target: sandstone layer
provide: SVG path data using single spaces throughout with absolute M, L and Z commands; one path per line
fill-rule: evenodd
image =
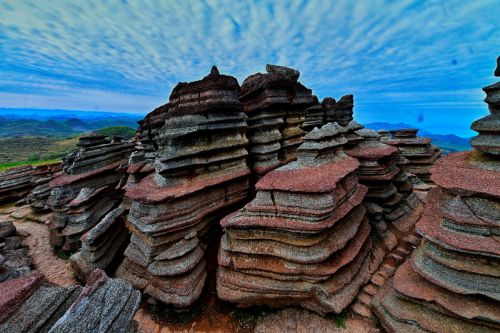
M 279 307 L 290 305 L 299 305 L 322 314 L 333 312 L 339 313 L 353 300 L 358 290 L 370 277 L 369 265 L 371 250 L 370 226 L 365 216 L 365 209 L 361 203 L 367 191 L 365 186 L 359 184 L 356 172 L 360 163 L 355 159 L 344 154 L 342 147 L 347 141 L 343 136 L 346 130 L 337 124 L 327 124 L 320 129 L 316 128 L 305 136 L 305 140 L 298 150 L 298 159 L 267 174 L 256 185 L 256 197 L 243 208 L 225 217 L 221 222 L 224 232 L 219 250 L 217 280 L 217 291 L 220 298 L 242 306 L 259 305 L 269 305 Z
M 495 142 L 496 139 L 479 140 L 472 143 L 477 150 L 452 154 L 437 161 L 432 170 L 432 179 L 438 187 L 431 190 L 427 197 L 427 205 L 423 215 L 417 225 L 417 230 L 425 239 L 413 253 L 411 259 L 399 268 L 391 282 L 384 287 L 374 299 L 373 304 L 384 328 L 390 332 L 498 332 L 500 328 L 500 245 L 498 237 L 500 233 L 500 160 L 494 152 L 494 145 L 485 145 L 484 142 Z M 491 110 L 498 110 L 500 101 L 490 97 L 498 93 L 499 89 L 492 85 L 485 89 L 487 96 L 486 100 Z M 497 123 L 488 133 L 497 133 L 500 128 Z

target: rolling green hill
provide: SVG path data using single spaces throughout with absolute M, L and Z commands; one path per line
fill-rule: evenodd
M 70 151 L 75 148 L 80 136 L 89 133 L 85 132 L 77 135 L 62 138 L 55 136 L 34 136 L 8 137 L 0 138 L 0 171 L 16 166 L 27 164 L 31 164 L 45 162 L 54 162 L 61 159 Z M 135 130 L 125 126 L 112 126 L 93 131 L 111 137 L 115 135 L 123 137 L 127 139 L 131 138 L 135 134 Z

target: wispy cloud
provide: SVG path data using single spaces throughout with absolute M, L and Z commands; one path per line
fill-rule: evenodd
M 362 119 L 369 119 L 375 112 L 383 121 L 391 115 L 374 107 L 386 101 L 390 110 L 406 108 L 409 114 L 417 114 L 424 104 L 426 110 L 445 113 L 450 109 L 440 107 L 447 103 L 461 104 L 460 112 L 482 113 L 479 88 L 493 81 L 492 68 L 500 46 L 500 24 L 498 18 L 498 2 L 494 0 L 468 1 L 349 1 L 235 1 L 231 0 L 175 1 L 34 1 L 17 0 L 0 2 L 0 73 L 1 107 L 17 106 L 38 107 L 49 105 L 56 99 L 59 107 L 75 109 L 105 109 L 147 112 L 153 106 L 165 102 L 171 89 L 177 82 L 197 79 L 206 74 L 212 64 L 218 65 L 221 71 L 237 76 L 240 82 L 251 73 L 263 70 L 266 63 L 277 63 L 297 68 L 302 72 L 301 80 L 320 96 L 354 93 L 358 107 L 356 111 Z M 469 124 L 463 124 L 464 132 Z M 479 93 L 469 93 L 473 89 Z

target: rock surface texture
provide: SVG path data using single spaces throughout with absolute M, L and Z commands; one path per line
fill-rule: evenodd
M 500 222 L 500 160 L 493 145 L 486 145 L 485 142 L 497 142 L 498 136 L 490 140 L 500 129 L 499 123 L 489 128 L 487 140 L 473 141 L 473 145 L 477 150 L 452 154 L 437 161 L 432 170 L 432 179 L 438 187 L 431 190 L 427 197 L 428 203 L 422 217 L 417 224 L 417 229 L 424 239 L 408 261 L 398 269 L 393 279 L 374 297 L 373 306 L 385 329 L 389 332 L 500 332 L 500 243 L 498 239 Z M 493 113 L 499 109 L 500 101 L 497 97 L 500 91 L 498 83 L 484 89 L 487 94 L 486 102 Z
M 403 155 L 409 161 L 406 165 L 407 172 L 414 174 L 421 180 L 428 183 L 432 181 L 430 178 L 431 174 L 430 170 L 435 161 L 440 157 L 441 153 L 439 148 L 431 144 L 431 139 L 417 136 L 418 129 L 400 129 L 391 131 L 391 139 L 385 141 L 387 144 L 398 147 L 401 151 Z
M 82 246 L 80 251 L 71 256 L 70 260 L 74 272 L 81 280 L 85 280 L 92 271 L 97 268 L 104 270 L 110 265 L 117 255 L 120 249 L 123 252 L 122 248 L 129 238 L 125 225 L 125 208 L 119 207 L 110 212 L 95 226 L 84 234 L 81 238 Z
M 132 319 L 139 306 L 140 296 L 139 291 L 133 289 L 131 285 L 125 281 L 118 279 L 109 279 L 102 270 L 96 270 L 91 273 L 87 284 L 84 288 L 77 286 L 60 287 L 42 283 L 40 277 L 36 276 L 19 278 L 0 284 L 0 308 L 9 303 L 8 317 L 0 316 L 0 331 L 7 333 L 32 332 L 72 332 L 76 333 L 97 332 L 133 332 Z
M 0 174 L 0 204 L 3 204 L 20 200 L 25 198 L 33 189 L 37 189 L 36 195 L 33 199 L 41 202 L 34 205 L 34 209 L 40 208 L 40 210 L 46 209 L 45 202 L 48 196 L 47 189 L 43 186 L 52 179 L 61 169 L 60 163 L 54 163 L 56 164 L 51 164 L 36 166 L 27 165 L 13 168 Z
M 299 305 L 322 314 L 334 312 L 339 313 L 353 300 L 359 289 L 370 277 L 371 244 L 370 228 L 362 202 L 367 190 L 365 186 L 359 184 L 356 172 L 360 163 L 355 159 L 344 154 L 342 147 L 347 141 L 343 136 L 345 129 L 337 124 L 328 124 L 319 129 L 315 129 L 307 134 L 304 142 L 298 149 L 298 159 L 269 173 L 256 183 L 256 198 L 243 208 L 225 217 L 221 222 L 224 231 L 218 255 L 217 292 L 221 299 L 236 303 L 241 306 L 264 305 L 279 307 L 291 305 Z
M 126 257 L 119 269 L 118 275 L 130 281 L 134 286 L 155 299 L 179 308 L 189 307 L 198 299 L 204 286 L 207 273 L 204 255 L 207 245 L 216 247 L 206 236 L 212 222 L 231 211 L 231 207 L 247 197 L 249 185 L 249 170 L 246 163 L 248 141 L 245 135 L 247 128 L 246 116 L 238 99 L 239 85 L 235 78 L 220 74 L 215 66 L 209 75 L 199 81 L 178 84 L 172 92 L 164 125 L 158 132 L 154 142 L 157 147 L 155 158 L 155 172 L 127 189 L 126 196 L 132 203 L 127 223 L 132 234 L 130 243 L 125 252 Z
M 284 67 L 272 65 L 266 65 L 266 74 L 258 73 L 250 76 L 243 81 L 239 98 L 244 107 L 245 113 L 248 117 L 249 162 L 252 173 L 258 178 L 271 170 L 295 159 L 297 155 L 297 147 L 302 143 L 304 132 L 301 128 L 305 120 L 306 108 L 314 103 L 312 92 L 297 81 L 300 74 L 298 71 Z
M 74 251 L 79 249 L 81 245 L 80 237 L 98 223 L 108 213 L 119 205 L 122 199 L 123 193 L 122 187 L 125 180 L 125 171 L 129 157 L 134 147 L 133 143 L 116 139 L 112 141 L 106 140 L 104 136 L 98 135 L 91 135 L 80 138 L 77 149 L 68 154 L 64 160 L 64 174 L 58 177 L 50 182 L 51 192 L 48 202 L 53 212 L 53 218 L 49 225 L 51 233 L 51 244 L 67 251 Z
M 17 232 L 12 222 L 10 221 L 3 222 L 0 222 L 0 282 L 3 282 L 30 273 L 32 269 L 32 261 L 28 254 L 28 250 L 22 244 L 22 238 Z

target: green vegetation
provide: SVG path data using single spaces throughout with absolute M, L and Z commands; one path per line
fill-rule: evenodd
M 104 135 L 110 138 L 113 136 L 119 136 L 127 140 L 131 138 L 135 135 L 135 130 L 126 126 L 110 126 L 112 127 L 108 127 L 94 131 L 95 133 L 99 134 Z
M 333 314 L 327 315 L 327 318 L 332 320 L 334 321 L 337 328 L 339 328 L 346 329 L 347 327 L 346 321 L 347 317 L 347 312 L 345 311 L 340 312 L 342 313 L 337 314 Z
M 12 168 L 19 166 L 30 164 L 34 166 L 39 165 L 56 163 L 60 161 L 60 159 L 51 159 L 47 160 L 40 160 L 36 162 L 24 161 L 20 162 L 16 162 L 4 163 L 0 164 L 0 172 L 3 172 Z
M 59 161 L 70 151 L 76 148 L 80 136 L 88 133 L 81 133 L 81 134 L 64 138 L 43 136 L 45 137 L 32 137 L 28 136 L 22 137 L 16 137 L 0 138 L 0 173 L 14 167 L 29 164 L 35 165 L 51 163 L 55 163 Z M 125 139 L 129 139 L 135 135 L 135 130 L 125 126 L 111 126 L 94 131 L 112 138 L 111 137 L 115 135 L 123 137 Z

